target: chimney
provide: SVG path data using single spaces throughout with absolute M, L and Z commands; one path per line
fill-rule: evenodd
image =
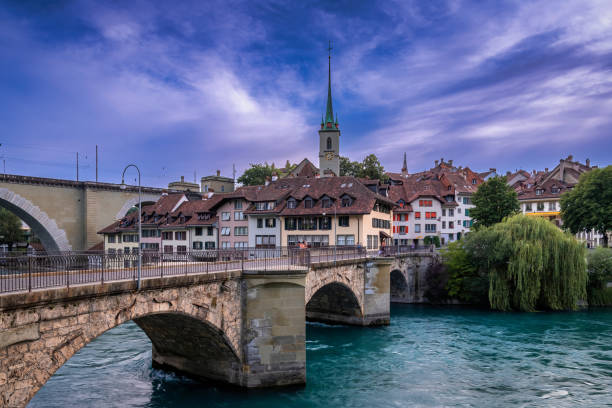
M 440 160 L 440 164 L 444 163 L 444 159 L 442 157 Z
M 586 167 L 589 168 L 590 168 L 590 160 L 588 157 L 586 160 Z
M 506 177 L 509 177 L 511 174 L 511 172 L 509 171 L 506 172 Z
M 452 160 L 448 160 L 448 163 L 451 167 L 453 164 L 453 160 L 451 159 Z
M 495 172 L 496 172 L 496 168 L 489 168 L 490 171 Z
M 435 160 L 435 167 L 437 167 L 439 163 L 439 161 L 437 160 Z
M 567 159 L 568 161 L 572 161 L 573 159 L 573 155 L 568 155 Z
M 534 175 L 536 175 L 536 171 L 534 168 L 532 171 L 533 176 Z
M 216 170 L 216 175 L 219 176 L 220 176 L 220 170 Z
M 181 176 L 181 182 L 184 182 L 184 176 Z

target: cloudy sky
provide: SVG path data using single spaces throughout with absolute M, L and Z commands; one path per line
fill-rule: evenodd
M 95 179 L 95 145 L 100 147 L 100 180 L 118 182 L 124 165 L 133 162 L 142 167 L 144 184 L 160 186 L 183 175 L 189 180 L 219 170 L 230 176 L 234 162 L 240 174 L 251 163 L 268 161 L 281 165 L 307 157 L 318 165 L 318 128 L 326 99 L 328 39 L 333 41 L 332 76 L 334 103 L 342 132 L 340 153 L 358 161 L 371 152 L 377 154 L 388 171 L 400 170 L 403 152 L 407 152 L 410 172 L 429 168 L 440 156 L 481 171 L 495 166 L 500 171 L 553 167 L 561 157 L 590 158 L 593 164 L 606 165 L 612 162 L 612 13 L 611 1 L 408 1 L 361 2 L 235 1 L 7 1 L 0 2 L 0 155 L 5 159 L 7 173 L 74 179 L 76 151 L 80 154 L 80 179 Z

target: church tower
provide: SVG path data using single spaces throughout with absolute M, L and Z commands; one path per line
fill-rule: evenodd
M 337 117 L 334 119 L 332 103 L 331 86 L 331 43 L 330 41 L 328 61 L 328 90 L 326 111 L 325 115 L 322 119 L 319 132 L 320 141 L 319 160 L 319 169 L 321 177 L 332 176 L 340 176 L 339 143 L 340 132 Z

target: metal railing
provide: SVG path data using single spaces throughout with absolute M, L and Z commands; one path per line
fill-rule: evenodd
M 285 271 L 307 267 L 314 263 L 319 263 L 364 258 L 368 256 L 390 256 L 413 251 L 422 251 L 430 248 L 386 247 L 373 251 L 361 246 L 331 246 L 303 249 L 294 247 L 199 250 L 195 251 L 167 253 L 143 250 L 142 256 L 141 279 L 160 278 L 171 276 L 232 271 Z M 130 280 L 137 281 L 138 254 L 134 252 L 130 253 L 114 253 L 99 251 L 66 252 L 45 254 L 35 254 L 16 256 L 0 252 L 0 293 L 31 291 L 39 289 Z

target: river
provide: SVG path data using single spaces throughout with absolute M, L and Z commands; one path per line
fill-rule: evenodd
M 471 407 L 595 407 L 612 406 L 612 308 L 570 313 L 500 313 L 464 308 L 403 305 L 392 305 L 391 326 L 379 328 L 363 328 L 307 323 L 307 386 L 287 389 L 245 391 L 202 384 L 181 376 L 151 368 L 151 345 L 145 334 L 131 321 L 104 334 L 77 353 L 50 379 L 29 404 L 30 408 L 77 407 L 299 407 L 427 407 L 454 406 Z

